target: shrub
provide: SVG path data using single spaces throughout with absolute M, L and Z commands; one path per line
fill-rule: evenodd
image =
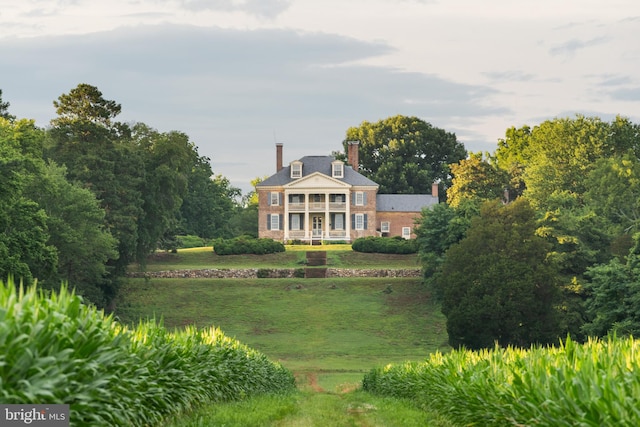
M 178 243 L 178 248 L 193 248 L 206 246 L 206 241 L 200 237 L 193 235 L 180 235 L 176 236 Z
M 232 239 L 216 239 L 213 244 L 213 250 L 218 255 L 258 254 L 259 255 L 282 252 L 286 251 L 283 243 L 267 238 L 259 238 L 259 239 L 244 237 L 245 236 Z
M 399 236 L 394 237 L 371 237 L 359 238 L 354 241 L 352 245 L 352 249 L 357 252 L 372 253 L 401 254 L 410 254 L 417 253 L 418 249 L 418 245 L 416 239 L 405 239 Z
M 80 297 L 62 287 L 59 293 L 47 297 L 34 287 L 18 291 L 10 280 L 7 284 L 0 283 L 0 402 L 8 404 L 39 403 L 70 404 L 71 425 L 158 425 L 166 417 L 205 402 L 232 400 L 259 393 L 283 393 L 295 388 L 293 375 L 279 364 L 270 361 L 262 354 L 243 345 L 214 328 L 199 330 L 188 328 L 179 332 L 170 332 L 154 321 L 142 322 L 134 330 L 124 327 L 94 308 L 84 305 Z

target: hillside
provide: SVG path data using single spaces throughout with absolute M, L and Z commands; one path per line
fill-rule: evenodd
M 436 350 L 448 349 L 444 318 L 418 278 L 343 278 L 329 279 L 128 279 L 116 314 L 126 322 L 135 322 L 140 318 L 161 317 L 168 328 L 194 324 L 199 327 L 215 326 L 296 372 L 300 384 L 308 383 L 307 376 L 322 389 L 334 390 L 341 383 L 359 383 L 363 373 L 375 366 L 408 360 L 422 360 Z M 270 266 L 297 265 L 304 260 L 304 251 L 288 250 L 284 253 L 264 256 L 239 256 L 219 257 L 209 250 L 182 250 L 175 254 L 165 254 L 150 260 L 147 269 L 151 271 L 186 268 L 244 268 L 250 266 Z M 328 263 L 338 267 L 351 268 L 355 265 L 396 268 L 416 267 L 417 257 L 413 255 L 362 254 L 341 248 L 328 251 Z

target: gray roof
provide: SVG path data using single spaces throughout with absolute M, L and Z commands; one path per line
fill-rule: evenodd
M 438 198 L 428 194 L 376 194 L 377 211 L 388 212 L 398 211 L 403 212 L 420 212 L 425 207 L 430 207 L 438 203 Z
M 331 177 L 332 175 L 331 163 L 335 160 L 332 156 L 305 156 L 298 160 L 302 163 L 302 177 L 318 172 Z M 353 170 L 351 166 L 344 164 L 344 178 L 333 178 L 346 183 L 355 186 L 378 186 L 378 184 L 359 173 Z M 257 187 L 266 186 L 281 186 L 301 178 L 291 179 L 290 166 L 286 166 L 281 170 L 258 184 Z

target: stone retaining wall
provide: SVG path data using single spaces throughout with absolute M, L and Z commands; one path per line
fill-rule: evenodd
M 134 278 L 210 278 L 243 279 L 266 278 L 300 278 L 304 277 L 304 269 L 200 269 L 196 270 L 173 270 L 153 272 L 131 272 L 126 276 Z M 328 268 L 326 274 L 328 278 L 337 277 L 421 277 L 421 269 L 340 269 Z
M 421 277 L 422 275 L 421 269 L 335 269 L 329 268 L 327 271 L 327 277 Z

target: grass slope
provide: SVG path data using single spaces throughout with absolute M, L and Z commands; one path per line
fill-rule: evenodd
M 408 360 L 422 360 L 433 351 L 446 348 L 445 320 L 438 307 L 432 303 L 418 279 L 358 278 L 354 279 L 255 279 L 251 280 L 223 279 L 130 279 L 123 290 L 127 302 L 118 311 L 119 317 L 126 322 L 136 322 L 139 318 L 162 317 L 167 328 L 178 327 L 194 324 L 198 327 L 218 326 L 227 334 L 281 362 L 287 367 L 298 372 L 350 372 L 359 374 L 377 365 Z
M 436 350 L 448 351 L 445 318 L 417 278 L 347 278 L 341 279 L 255 279 L 251 280 L 203 279 L 130 279 L 121 291 L 124 296 L 118 307 L 117 315 L 125 322 L 136 322 L 139 318 L 162 317 L 166 327 L 181 327 L 194 324 L 198 327 L 218 326 L 227 334 L 260 351 L 294 372 L 300 392 L 289 396 L 264 396 L 235 404 L 206 406 L 189 415 L 175 420 L 175 426 L 324 426 L 329 425 L 424 426 L 451 426 L 449 422 L 438 415 L 403 401 L 375 396 L 354 390 L 359 387 L 364 374 L 374 367 L 407 361 L 421 361 Z M 208 248 L 182 250 L 175 254 L 162 254 L 151 259 L 146 267 L 148 271 L 208 268 L 294 268 L 304 265 L 306 250 L 327 250 L 328 266 L 339 268 L 419 268 L 416 255 L 365 254 L 354 252 L 347 245 L 328 245 L 323 247 L 287 247 L 286 253 L 260 256 L 217 256 Z

